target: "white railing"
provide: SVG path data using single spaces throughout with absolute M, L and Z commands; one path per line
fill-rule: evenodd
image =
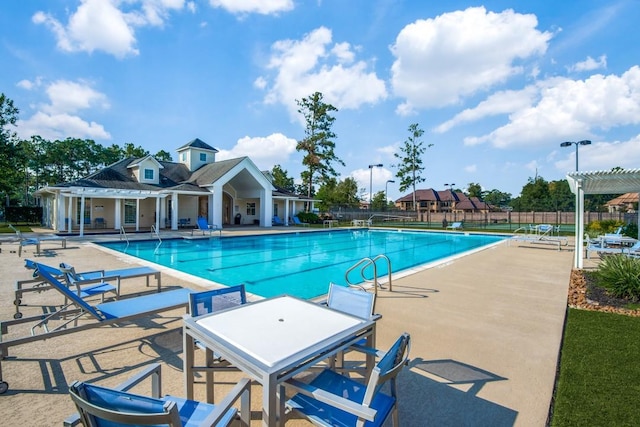
M 387 264 L 389 292 L 392 292 L 392 272 L 390 259 L 385 254 L 380 254 L 373 258 L 366 257 L 360 260 L 346 271 L 345 276 L 345 280 L 348 286 L 359 286 L 361 285 L 352 284 L 349 280 L 349 274 L 358 267 L 360 267 L 360 274 L 363 280 L 368 283 L 373 283 L 376 296 L 378 288 L 385 289 L 378 281 L 377 262 L 379 260 L 386 260 Z M 364 271 L 371 266 L 373 270 L 373 275 L 372 279 L 367 278 Z

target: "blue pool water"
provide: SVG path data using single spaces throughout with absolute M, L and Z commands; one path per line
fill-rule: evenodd
M 447 257 L 469 251 L 500 241 L 505 237 L 486 235 L 467 235 L 459 233 L 446 233 L 370 230 L 341 230 L 339 231 L 290 233 L 272 235 L 240 236 L 190 240 L 186 239 L 165 240 L 158 246 L 158 241 L 120 242 L 100 243 L 104 246 L 151 262 L 226 285 L 245 284 L 247 291 L 265 297 L 275 296 L 285 293 L 307 299 L 326 294 L 330 280 L 345 285 L 345 272 L 364 257 L 373 258 L 383 253 L 391 260 L 392 274 Z M 363 283 L 359 267 L 350 274 L 349 279 L 352 283 Z M 387 273 L 387 262 L 377 262 L 378 275 L 384 278 Z M 370 278 L 372 272 L 370 267 L 364 274 Z

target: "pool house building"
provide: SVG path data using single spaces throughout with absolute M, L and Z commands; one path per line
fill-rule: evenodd
M 260 171 L 253 161 L 247 157 L 216 161 L 218 150 L 197 138 L 177 149 L 178 162 L 159 161 L 150 155 L 140 158 L 125 158 L 77 181 L 62 183 L 40 189 L 37 193 L 43 208 L 42 224 L 58 232 L 79 232 L 81 236 L 88 229 L 108 229 L 149 230 L 153 225 L 157 230 L 196 226 L 198 216 L 207 218 L 208 223 L 221 227 L 228 225 L 257 225 L 271 228 L 273 215 L 277 215 L 287 224 L 290 218 L 303 209 L 307 203 L 313 205 L 313 200 L 288 192 L 273 185 L 270 173 Z

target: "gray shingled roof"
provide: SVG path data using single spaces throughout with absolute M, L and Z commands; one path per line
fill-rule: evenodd
M 248 157 L 242 157 L 240 158 L 218 161 L 214 162 L 216 163 L 205 164 L 191 174 L 191 176 L 186 181 L 193 184 L 200 185 L 206 185 L 216 181 L 230 171 L 234 167 Z
M 218 152 L 218 150 L 211 146 L 206 143 L 198 138 L 195 139 L 182 146 L 177 149 L 177 151 L 180 151 L 186 148 L 193 147 L 191 148 L 196 148 L 210 150 L 216 152 Z

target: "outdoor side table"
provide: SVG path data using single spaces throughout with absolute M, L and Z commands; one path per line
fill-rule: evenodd
M 263 426 L 275 426 L 284 409 L 284 399 L 278 400 L 277 391 L 280 383 L 347 348 L 364 337 L 374 346 L 375 334 L 375 320 L 358 318 L 309 301 L 290 296 L 282 295 L 199 317 L 183 316 L 184 374 L 187 399 L 193 398 L 194 339 L 206 346 L 207 350 L 218 354 L 263 386 L 262 415 Z M 373 367 L 373 357 L 368 357 L 367 368 Z M 207 375 L 207 390 L 212 386 Z M 207 399 L 213 399 L 207 391 Z

